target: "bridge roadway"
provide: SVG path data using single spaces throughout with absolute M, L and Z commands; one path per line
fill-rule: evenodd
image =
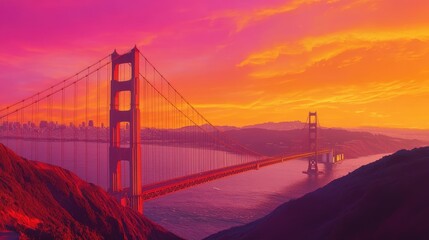
M 305 152 L 307 153 L 302 153 L 272 158 L 263 159 L 242 164 L 218 169 L 176 178 L 152 184 L 146 185 L 142 187 L 142 196 L 143 200 L 148 200 L 152 199 L 197 185 L 225 177 L 251 170 L 256 170 L 260 168 L 290 160 L 309 157 L 314 155 L 314 152 Z M 124 188 L 122 191 L 111 194 L 118 198 L 126 198 L 130 197 L 129 192 L 129 188 Z M 325 154 L 330 152 L 330 149 L 323 149 L 318 151 L 318 154 Z

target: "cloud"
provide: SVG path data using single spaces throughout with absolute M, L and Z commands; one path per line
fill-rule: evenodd
M 377 82 L 366 84 L 342 87 L 328 93 L 330 94 L 324 96 L 322 89 L 318 94 L 314 94 L 317 98 L 308 99 L 306 103 L 295 106 L 296 109 L 307 109 L 325 107 L 330 105 L 333 106 L 337 106 L 342 104 L 353 105 L 366 105 L 377 102 L 387 102 L 392 99 L 402 96 L 425 94 L 429 93 L 429 80 L 427 81 L 410 81 L 406 82 L 402 81 L 382 82 Z
M 376 82 L 365 84 L 340 87 L 330 91 L 326 91 L 326 89 L 309 89 L 306 91 L 293 91 L 279 94 L 271 99 L 267 97 L 261 98 L 256 101 L 250 102 L 226 103 L 200 104 L 194 105 L 199 109 L 217 109 L 221 111 L 236 110 L 244 110 L 255 111 L 268 110 L 278 107 L 285 109 L 299 110 L 318 109 L 337 109 L 345 105 L 357 107 L 356 113 L 363 113 L 361 107 L 377 102 L 389 102 L 389 100 L 399 97 L 412 95 L 413 96 L 425 94 L 429 93 L 429 81 L 414 81 L 406 81 Z
M 3 100 L 11 101 L 46 86 L 75 72 L 117 48 L 122 53 L 137 44 L 145 54 L 181 93 L 217 123 L 239 124 L 275 120 L 295 119 L 310 109 L 326 110 L 337 117 L 336 124 L 344 124 L 338 117 L 346 113 L 350 117 L 355 117 L 353 124 L 361 122 L 372 123 L 368 115 L 372 112 L 377 116 L 386 116 L 392 113 L 384 108 L 394 105 L 404 117 L 396 119 L 392 115 L 390 123 L 414 124 L 415 116 L 428 104 L 422 95 L 428 92 L 429 34 L 427 16 L 427 4 L 422 1 L 407 2 L 382 0 L 313 0 L 221 1 L 191 0 L 186 4 L 171 0 L 146 2 L 138 1 L 128 4 L 111 1 L 103 2 L 99 0 L 81 2 L 68 0 L 63 3 L 50 1 L 34 2 L 6 1 L 1 3 L 0 30 L 6 34 L 0 41 L 3 47 L 0 51 L 0 80 L 11 82 L 1 90 Z M 429 117 L 419 123 L 419 127 L 428 127 Z M 404 102 L 403 106 L 397 103 L 398 99 Z
M 313 52 L 314 51 L 326 47 L 327 51 L 325 51 L 323 55 L 316 58 L 311 62 L 316 62 L 324 59 L 328 59 L 339 54 L 347 50 L 368 46 L 374 43 L 395 41 L 402 40 L 418 39 L 424 41 L 429 40 L 429 30 L 425 27 L 420 28 L 397 30 L 380 30 L 376 31 L 370 30 L 356 30 L 313 37 L 305 38 L 296 42 L 290 42 L 280 45 L 271 48 L 260 52 L 252 53 L 237 65 L 238 67 L 242 67 L 250 65 L 265 65 L 277 60 L 284 55 L 300 55 Z
M 341 0 L 292 0 L 284 4 L 273 7 L 257 7 L 251 10 L 233 10 L 229 9 L 218 12 L 207 17 L 202 18 L 201 20 L 207 20 L 213 22 L 225 19 L 232 20 L 235 25 L 235 32 L 239 32 L 250 25 L 251 23 L 259 21 L 278 15 L 287 13 L 292 12 L 304 6 L 316 4 L 325 4 L 329 5 L 340 1 Z
M 264 8 L 258 9 L 247 15 L 241 15 L 241 17 L 238 17 L 237 22 L 237 31 L 239 31 L 246 27 L 250 22 L 257 21 L 270 17 L 280 14 L 291 12 L 305 5 L 310 5 L 316 3 L 324 2 L 328 3 L 335 2 L 334 0 L 330 1 L 314 0 L 294 0 L 282 5 L 277 7 L 271 8 Z
M 239 67 L 243 67 L 247 65 L 263 65 L 271 62 L 276 60 L 282 55 L 294 55 L 301 54 L 306 51 L 305 50 L 301 44 L 292 43 L 281 45 L 280 45 L 267 50 L 255 53 L 250 54 L 247 58 L 238 64 L 236 65 Z

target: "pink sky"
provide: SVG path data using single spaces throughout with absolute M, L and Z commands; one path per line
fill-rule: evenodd
M 429 1 L 371 0 L 298 0 L 280 1 L 276 0 L 252 1 L 235 0 L 223 1 L 194 0 L 178 1 L 103 1 L 99 0 L 77 1 L 25 1 L 5 0 L 0 3 L 0 29 L 2 33 L 0 55 L 0 81 L 4 83 L 0 91 L 2 104 L 18 100 L 56 81 L 67 77 L 116 49 L 122 53 L 136 45 L 183 94 L 215 124 L 224 125 L 242 125 L 268 121 L 305 120 L 308 111 L 318 110 L 327 126 L 348 126 L 377 125 L 395 127 L 429 128 L 429 114 L 418 114 L 427 110 L 429 90 Z

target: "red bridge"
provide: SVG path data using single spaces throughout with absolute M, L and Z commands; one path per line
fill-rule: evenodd
M 269 157 L 259 153 L 242 144 L 210 123 L 202 114 L 189 103 L 136 47 L 127 53 L 121 55 L 115 52 L 105 57 L 81 71 L 20 101 L 6 105 L 0 111 L 0 140 L 26 158 L 43 161 L 69 169 L 88 181 L 100 185 L 123 202 L 137 211 L 142 212 L 144 201 L 210 181 L 294 159 L 308 158 L 308 169 L 304 172 L 314 176 L 319 173 L 318 164 L 322 155 L 331 162 L 333 158 L 333 148 L 319 145 L 317 113 L 310 112 L 307 125 L 303 127 L 303 138 L 301 150 L 274 157 Z

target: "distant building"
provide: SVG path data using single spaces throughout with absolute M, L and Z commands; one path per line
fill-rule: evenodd
M 48 126 L 48 122 L 44 120 L 40 121 L 39 127 L 42 128 L 47 128 Z
M 90 127 L 94 127 L 94 121 L 93 120 L 89 120 L 88 125 Z

